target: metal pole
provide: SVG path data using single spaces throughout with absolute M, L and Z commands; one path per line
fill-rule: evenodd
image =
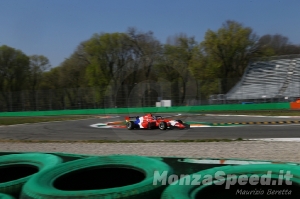
M 12 93 L 13 92 L 9 92 L 9 101 L 10 111 L 13 111 L 12 104 L 12 95 L 11 97 Z
M 36 110 L 38 110 L 38 93 L 39 92 L 35 91 L 35 97 L 36 95 L 35 104 Z

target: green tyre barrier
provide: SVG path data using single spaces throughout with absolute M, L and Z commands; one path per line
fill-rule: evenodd
M 0 199 L 16 199 L 16 198 L 10 195 L 6 194 L 0 193 Z
M 76 154 L 58 153 L 48 153 L 51 154 L 55 155 L 61 158 L 63 162 L 63 163 L 76 160 L 81 159 L 83 159 L 91 156 L 86 155 Z
M 139 156 L 119 155 L 113 155 L 109 156 L 100 156 L 87 158 L 64 163 L 53 168 L 44 171 L 36 175 L 32 178 L 24 185 L 20 199 L 45 199 L 66 198 L 83 199 L 81 198 L 96 199 L 102 198 L 109 199 L 121 198 L 128 199 L 159 199 L 166 186 L 158 182 L 157 185 L 153 185 L 155 175 L 154 171 L 162 172 L 166 171 L 170 174 L 172 174 L 173 170 L 170 166 L 163 162 L 153 158 Z
M 11 195 L 15 197 L 19 197 L 22 187 L 30 178 L 39 172 L 57 165 L 62 162 L 61 158 L 54 155 L 49 154 L 37 153 L 28 153 L 24 154 L 18 154 L 6 155 L 0 156 L 0 193 L 3 193 Z
M 214 198 L 230 199 L 251 198 L 283 198 L 287 199 L 294 198 L 300 198 L 300 167 L 295 165 L 275 164 L 264 164 L 260 165 L 249 165 L 227 166 L 217 167 L 191 174 L 170 183 L 168 187 L 164 191 L 160 199 L 191 199 Z

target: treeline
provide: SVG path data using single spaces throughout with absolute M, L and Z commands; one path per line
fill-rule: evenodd
M 125 33 L 104 33 L 94 34 L 90 39 L 81 42 L 71 55 L 58 66 L 50 69 L 49 59 L 42 55 L 27 56 L 21 51 L 5 45 L 0 47 L 0 95 L 2 110 L 12 110 L 12 106 L 21 109 L 32 107 L 29 109 L 49 109 L 41 107 L 40 103 L 49 105 L 53 109 L 73 108 L 78 106 L 79 102 L 86 105 L 80 108 L 121 107 L 126 107 L 130 104 L 138 106 L 154 106 L 158 97 L 167 97 L 172 100 L 174 105 L 183 105 L 188 95 L 195 99 L 206 99 L 212 94 L 228 92 L 237 82 L 242 75 L 249 62 L 254 59 L 273 56 L 296 54 L 300 54 L 300 45 L 291 44 L 288 38 L 279 34 L 258 36 L 251 28 L 234 21 L 226 21 L 217 31 L 207 30 L 203 42 L 197 42 L 194 37 L 190 37 L 184 34 L 176 35 L 168 38 L 165 44 L 157 40 L 152 32 L 142 32 L 130 27 Z M 26 91 L 28 102 L 24 100 L 24 92 L 19 91 Z M 48 92 L 46 98 L 41 91 Z M 48 91 L 53 91 L 50 95 Z M 43 98 L 44 102 L 39 102 Z

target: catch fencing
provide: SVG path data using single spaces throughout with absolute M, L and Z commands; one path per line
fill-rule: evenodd
M 182 91 L 174 89 L 170 88 L 165 84 L 159 84 L 163 87 L 159 87 L 153 83 L 148 84 L 146 83 L 141 83 L 133 88 L 130 86 L 123 86 L 113 92 L 111 89 L 106 89 L 94 87 L 84 88 L 70 88 L 51 90 L 24 91 L 12 92 L 0 92 L 0 112 L 29 111 L 63 110 L 91 109 L 112 108 L 124 108 L 147 107 L 153 107 L 157 106 L 157 102 L 161 102 L 161 100 L 171 100 L 171 106 L 192 106 L 209 104 L 207 98 L 201 96 L 200 92 L 195 92 L 187 87 L 184 95 Z
M 226 99 L 226 94 L 219 94 L 209 95 L 209 92 L 216 93 L 220 91 L 220 83 L 214 84 L 216 82 L 220 82 L 223 80 L 218 79 L 210 81 L 213 82 L 212 86 L 206 85 L 201 86 L 198 82 L 198 89 L 196 85 L 187 86 L 185 91 L 181 88 L 173 89 L 164 83 L 162 87 L 157 87 L 157 85 L 148 85 L 144 83 L 132 89 L 130 86 L 122 86 L 123 88 L 116 92 L 106 91 L 103 95 L 103 89 L 95 87 L 85 88 L 71 88 L 51 90 L 25 91 L 11 92 L 0 92 L 0 112 L 33 111 L 64 110 L 95 109 L 112 108 L 126 108 L 149 107 L 153 107 L 160 106 L 156 103 L 162 100 L 171 100 L 171 106 L 193 106 L 208 105 L 229 104 L 256 103 L 273 103 L 294 101 L 294 98 L 281 97 L 269 99 L 265 98 L 247 99 L 247 93 L 241 93 L 239 99 Z M 292 94 L 297 94 L 297 90 L 293 90 Z M 268 90 L 265 89 L 264 93 L 268 94 Z

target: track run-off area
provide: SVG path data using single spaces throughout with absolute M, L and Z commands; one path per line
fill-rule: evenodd
M 261 139 L 265 138 L 269 140 L 275 138 L 282 138 L 286 139 L 295 138 L 300 138 L 300 116 L 288 117 L 290 116 L 257 116 L 235 115 L 198 114 L 182 114 L 178 113 L 160 114 L 154 114 L 169 118 L 179 119 L 190 124 L 191 128 L 184 130 L 167 130 L 151 129 L 129 130 L 124 127 L 125 115 L 100 115 L 90 119 L 53 122 L 47 122 L 31 124 L 22 124 L 6 126 L 0 126 L 0 140 L 17 140 L 62 141 L 86 141 L 99 140 L 120 141 L 124 140 L 129 141 L 141 140 L 150 141 L 179 140 L 225 139 Z M 137 116 L 140 114 L 133 114 L 130 116 Z

